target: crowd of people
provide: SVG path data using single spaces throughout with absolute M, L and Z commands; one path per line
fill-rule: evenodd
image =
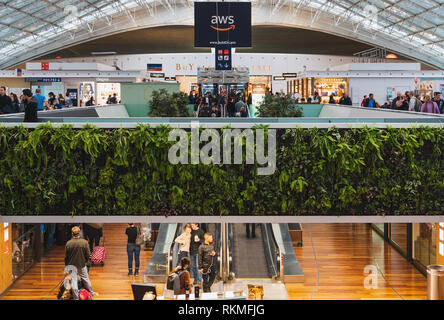
M 361 107 L 390 109 L 394 110 L 409 111 L 430 113 L 437 114 L 444 114 L 444 101 L 441 97 L 441 92 L 434 92 L 433 98 L 428 94 L 423 97 L 416 95 L 411 91 L 408 91 L 403 94 L 401 92 L 397 92 L 397 96 L 395 98 L 384 103 L 382 106 L 376 102 L 373 94 L 365 95 L 361 103 Z
M 245 96 L 243 92 L 236 94 L 217 94 L 211 95 L 211 93 L 207 91 L 204 95 L 200 95 L 193 91 L 189 95 L 189 103 L 194 105 L 194 115 L 198 117 L 209 117 L 213 118 L 218 117 L 249 117 L 249 105 L 251 105 L 251 93 L 248 97 L 245 104 Z
M 210 292 L 217 273 L 216 262 L 217 257 L 216 250 L 213 243 L 213 235 L 208 230 L 204 230 L 196 223 L 193 223 L 184 225 L 183 232 L 174 241 L 180 245 L 178 256 L 179 263 L 177 267 L 174 271 L 178 273 L 181 281 L 181 294 L 184 294 L 186 290 L 192 291 L 192 285 L 202 285 L 203 292 Z M 191 278 L 195 279 L 191 284 Z
M 411 91 L 407 91 L 403 94 L 397 91 L 397 96 L 381 105 L 375 99 L 373 93 L 364 96 L 361 102 L 360 107 L 389 109 L 396 110 L 421 112 L 439 114 L 444 114 L 444 101 L 441 97 L 441 92 L 434 92 L 433 97 L 428 94 L 422 97 L 417 94 L 416 95 Z M 292 98 L 298 103 L 313 103 L 317 104 L 321 103 L 321 98 L 316 91 L 314 95 L 310 96 L 306 99 L 297 93 L 292 94 Z M 332 93 L 329 97 L 329 104 L 353 105 L 351 98 L 345 92 L 338 101 Z
M 48 92 L 48 98 L 41 94 L 41 89 L 38 87 L 33 95 L 30 89 L 26 89 L 22 91 L 22 94 L 19 98 L 16 93 L 11 92 L 9 96 L 6 93 L 6 87 L 2 86 L 0 89 L 0 113 L 3 114 L 23 112 L 25 111 L 26 102 L 28 97 L 35 98 L 31 100 L 37 101 L 37 111 L 49 110 L 53 110 L 60 109 L 73 106 L 67 92 L 66 98 L 61 94 L 56 95 L 52 92 Z
M 34 113 L 38 111 L 51 110 L 55 110 L 72 107 L 73 105 L 68 92 L 64 95 L 60 93 L 57 95 L 53 92 L 49 92 L 47 97 L 42 95 L 40 87 L 36 89 L 34 95 L 30 89 L 24 89 L 19 98 L 16 93 L 12 92 L 8 96 L 6 87 L 2 86 L 0 88 L 0 114 L 8 114 L 24 112 L 30 114 L 29 118 L 33 119 L 37 117 Z M 106 104 L 116 104 L 120 103 L 116 92 L 114 94 L 108 96 Z M 94 97 L 91 96 L 84 104 L 81 100 L 80 105 L 91 106 L 95 105 Z

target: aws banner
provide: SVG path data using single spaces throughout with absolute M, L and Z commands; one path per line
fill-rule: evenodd
M 194 2 L 195 12 L 195 47 L 214 47 L 217 45 L 230 45 L 233 47 L 251 47 L 251 2 Z

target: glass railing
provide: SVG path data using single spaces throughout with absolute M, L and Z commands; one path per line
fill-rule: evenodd
M 35 261 L 36 248 L 40 245 L 36 243 L 37 239 L 36 234 L 41 231 L 36 227 L 34 227 L 29 230 L 21 235 L 17 238 L 12 240 L 12 271 L 13 281 L 17 280 L 20 277 L 31 268 Z

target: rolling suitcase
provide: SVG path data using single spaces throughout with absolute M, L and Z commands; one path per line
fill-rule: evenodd
M 103 236 L 102 245 L 103 246 L 95 246 L 91 255 L 91 259 L 92 265 L 102 265 L 103 267 L 106 257 L 105 239 Z

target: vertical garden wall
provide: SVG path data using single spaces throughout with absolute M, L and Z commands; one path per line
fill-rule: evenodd
M 414 128 L 304 129 L 298 128 L 277 130 L 276 170 L 273 175 L 261 176 L 257 174 L 257 164 L 207 165 L 172 165 L 168 160 L 168 151 L 175 142 L 167 139 L 171 128 L 165 126 L 153 127 L 142 125 L 132 129 L 104 129 L 88 125 L 80 129 L 65 125 L 56 128 L 47 123 L 31 130 L 21 127 L 0 127 L 0 215 L 274 215 L 435 215 L 444 213 L 444 132 L 443 128 L 423 127 Z

